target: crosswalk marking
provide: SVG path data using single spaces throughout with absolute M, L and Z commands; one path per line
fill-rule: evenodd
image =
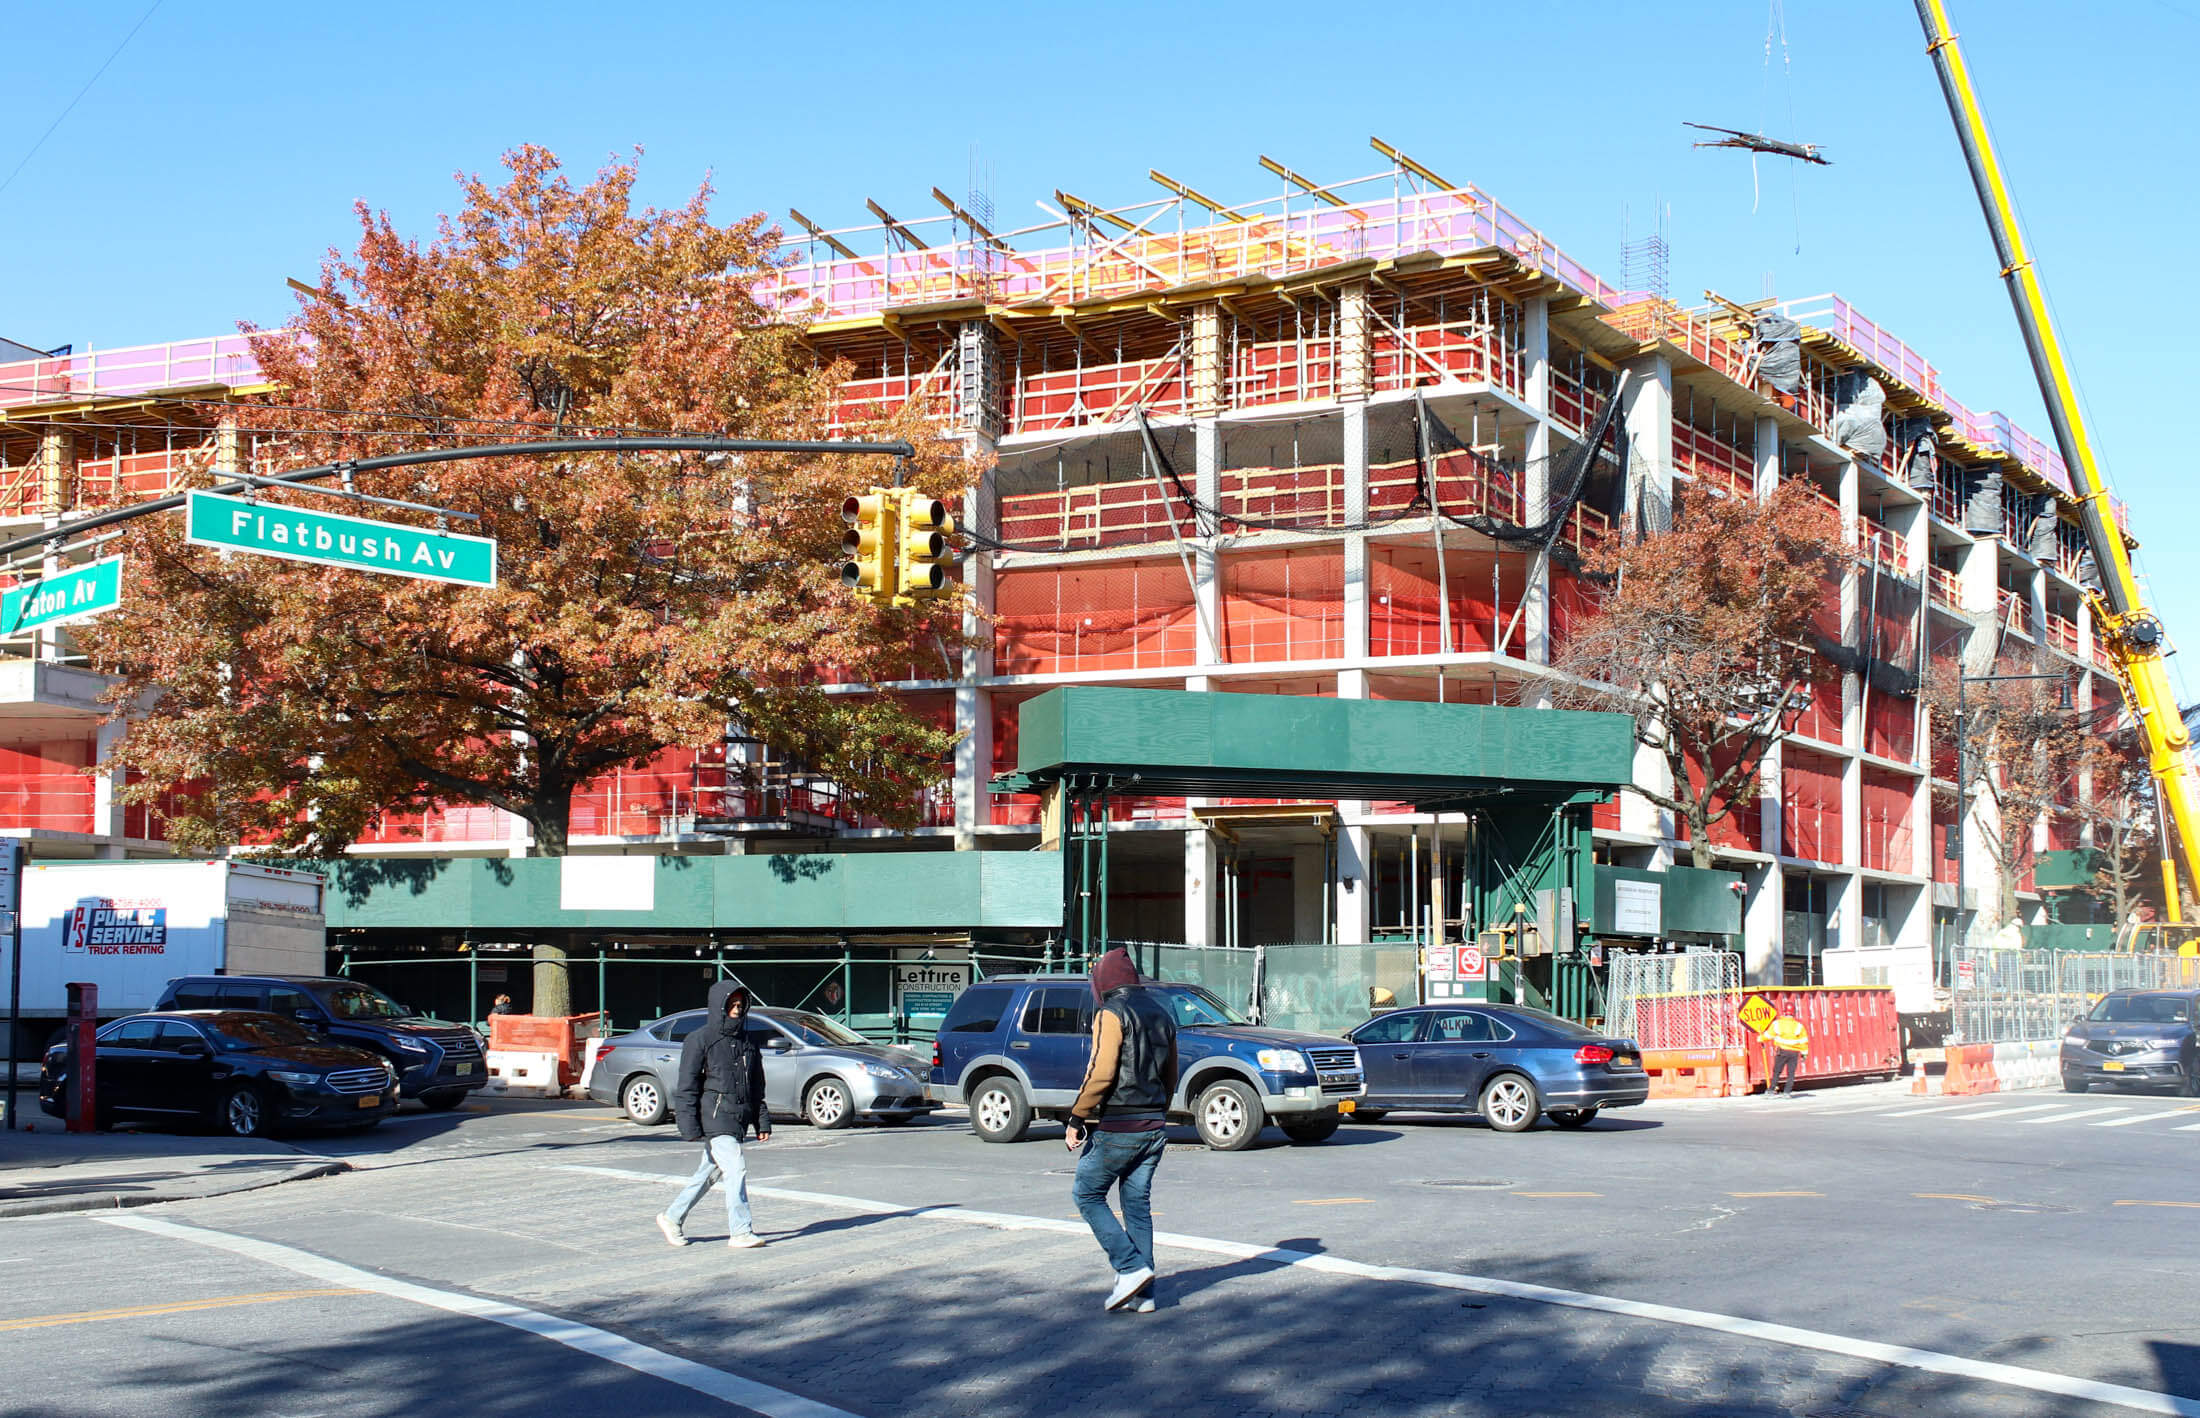
M 2026 1125 L 2069 1122 L 2092 1118 L 2101 1118 L 2129 1111 L 2121 1107 L 2105 1107 L 2107 1108 L 2087 1109 L 2072 1113 L 2068 1112 L 2044 1118 L 2031 1118 L 2025 1120 Z
M 2172 1129 L 2179 1131 L 2200 1131 L 2200 1124 L 2188 1124 Z
M 2009 1117 L 2061 1108 L 2066 1105 L 2052 1104 L 2037 1104 L 2015 1108 L 1997 1108 L 1980 1111 L 1973 1111 L 1963 1115 L 1963 1121 L 1982 1121 Z
M 2169 1116 L 2169 1113 L 2142 1113 L 2130 1118 L 2118 1119 L 2090 1124 L 2095 1127 L 2116 1127 L 2127 1126 Z
M 1909 1110 L 1884 1115 L 1893 1118 L 1899 1118 L 1923 1116 L 1930 1114 L 1945 1117 L 1957 1117 L 1976 1112 L 1990 1113 L 2001 1111 L 2001 1105 L 1997 1104 L 1981 1108 L 1969 1105 L 1964 1105 L 1952 1108 L 1944 1104 Z

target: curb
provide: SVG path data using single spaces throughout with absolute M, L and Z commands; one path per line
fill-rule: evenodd
M 136 1208 L 176 1201 L 239 1194 L 294 1182 L 336 1175 L 352 1170 L 350 1164 L 339 1161 L 327 1161 L 296 1168 L 278 1177 L 186 1197 L 167 1196 L 151 1193 L 86 1193 L 67 1197 L 0 1203 L 0 1219 L 80 1212 Z

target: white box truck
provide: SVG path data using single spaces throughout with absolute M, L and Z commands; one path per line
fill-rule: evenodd
M 25 1023 L 20 1056 L 34 1058 L 66 1010 L 66 984 L 87 981 L 99 986 L 98 1011 L 102 1020 L 152 1008 L 170 979 L 186 974 L 325 974 L 326 952 L 321 875 L 231 861 L 104 861 L 32 865 L 23 874 L 21 914 L 21 1008 Z M 0 1021 L 5 1018 L 8 962 L 0 958 Z

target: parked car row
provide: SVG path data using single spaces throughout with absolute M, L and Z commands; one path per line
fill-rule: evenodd
M 94 1110 L 99 1127 L 121 1119 L 207 1124 L 236 1136 L 254 1136 L 275 1128 L 368 1128 L 393 1111 L 401 1098 L 416 1098 L 429 1109 L 451 1109 L 488 1081 L 480 1038 L 470 1028 L 416 1014 L 368 985 L 337 977 L 269 976 L 183 976 L 169 982 L 154 1010 L 113 1021 L 94 1034 Z M 73 1077 L 69 1048 L 57 1043 L 43 1055 L 39 1093 L 42 1110 L 63 1117 Z
M 1500 1005 L 1430 1005 L 1387 1011 L 1342 1037 L 1255 1026 L 1206 989 L 1188 984 L 1155 984 L 1178 1022 L 1179 1081 L 1170 1114 L 1192 1124 L 1207 1147 L 1224 1152 L 1249 1148 L 1272 1123 L 1294 1144 L 1326 1141 L 1350 1117 L 1371 1122 L 1397 1110 L 1479 1114 L 1501 1131 L 1521 1132 L 1546 1116 L 1559 1127 L 1584 1127 L 1605 1109 L 1644 1102 L 1649 1084 L 1634 1041 L 1611 1038 L 1537 1009 Z M 1034 1120 L 1065 1118 L 1083 1082 L 1094 1001 L 1084 979 L 1057 975 L 994 976 L 964 990 L 942 1022 L 928 1061 L 906 1049 L 872 1045 L 827 1017 L 760 1006 L 748 1024 L 764 1042 L 768 1106 L 775 1115 L 834 1129 L 858 1120 L 896 1123 L 946 1104 L 964 1104 L 979 1138 L 1001 1144 L 1023 1139 Z M 681 1040 L 704 1020 L 704 1011 L 689 1009 L 596 1045 L 588 1092 L 646 1126 L 668 1120 Z

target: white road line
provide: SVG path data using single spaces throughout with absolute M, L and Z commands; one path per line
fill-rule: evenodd
M 2194 1124 L 2182 1125 L 2173 1129 L 2179 1131 L 2200 1131 L 2200 1122 Z
M 2173 1112 L 2142 1112 L 2133 1117 L 2090 1124 L 2095 1127 L 2116 1127 L 2132 1125 L 2174 1116 Z
M 856 1418 L 845 1410 L 658 1350 L 596 1327 L 503 1302 L 394 1279 L 288 1246 L 131 1213 L 93 1217 L 107 1224 L 223 1250 L 303 1275 L 507 1326 L 632 1370 L 774 1418 Z
M 2129 1111 L 2122 1107 L 2109 1107 L 2105 1108 L 2086 1109 L 2073 1113 L 2068 1113 L 2042 1118 L 2027 1119 L 2025 1125 L 2032 1125 L 2069 1122 L 2104 1117 Z
M 2183 1418 L 2200 1418 L 2200 1400 L 2012 1365 L 1838 1335 L 1771 1322 L 1500 1279 L 1412 1268 L 1372 1265 L 1323 1254 L 1157 1231 L 1154 1242 L 1170 1247 L 1363 1279 L 1501 1296 L 1543 1304 L 1674 1324 L 1799 1348 Z M 1083 1236 L 1089 1233 L 1083 1222 L 968 1209 L 957 1206 L 911 1206 L 825 1193 L 751 1186 L 751 1194 L 870 1215 L 898 1214 L 916 1219 Z M 676 1186 L 687 1178 L 652 1172 L 575 1164 L 553 1164 L 557 1169 Z
M 1999 1120 L 2013 1116 L 2063 1108 L 2068 1105 L 2056 1103 L 2049 1104 L 2037 1104 L 2016 1108 L 2004 1108 L 1968 1113 L 1962 1119 L 1967 1121 L 1976 1121 Z
M 1892 1118 L 1901 1118 L 1934 1115 L 1945 1117 L 1953 1117 L 1975 1112 L 1988 1113 L 2000 1111 L 2003 1105 L 1997 1104 L 1981 1106 L 1970 1104 L 1953 1105 L 1939 1104 L 1927 1107 L 1907 1110 L 1883 1115 Z

